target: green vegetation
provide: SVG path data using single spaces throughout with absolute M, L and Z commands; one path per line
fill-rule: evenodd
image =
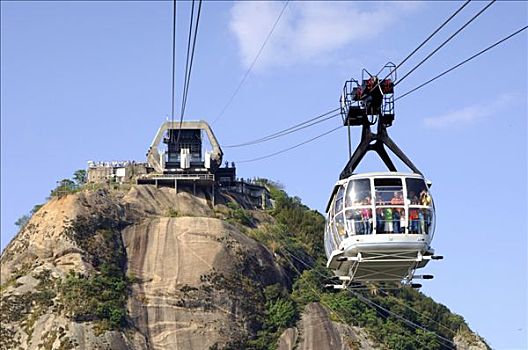
M 99 272 L 93 275 L 87 276 L 78 273 L 70 272 L 62 282 L 60 287 L 62 294 L 62 301 L 69 316 L 78 321 L 91 321 L 95 320 L 99 321 L 99 329 L 102 331 L 113 329 L 118 329 L 126 326 L 126 306 L 128 287 L 128 281 L 121 269 L 114 265 L 103 263 L 100 268 Z
M 21 294 L 13 294 L 6 296 L 2 296 L 0 304 L 0 323 L 6 324 L 18 321 L 30 340 L 32 336 L 35 322 L 43 315 L 55 304 L 56 293 L 55 292 L 55 282 L 51 277 L 49 270 L 45 270 L 34 276 L 39 281 L 34 291 Z M 15 332 L 9 328 L 3 327 L 0 332 L 2 343 L 6 344 L 7 348 L 16 348 L 18 342 L 15 338 Z
M 21 230 L 26 226 L 31 218 L 43 205 L 44 204 L 38 204 L 34 206 L 28 214 L 25 214 L 19 218 L 15 221 L 15 225 Z
M 83 169 L 78 169 L 73 173 L 73 177 L 72 177 L 74 182 L 77 186 L 81 186 L 87 182 L 87 171 Z
M 129 279 L 125 274 L 125 253 L 119 230 L 114 223 L 105 221 L 95 222 L 85 218 L 79 218 L 65 234 L 73 240 L 86 253 L 86 257 L 97 270 L 88 276 L 72 272 L 61 282 L 60 288 L 61 292 L 61 301 L 67 315 L 77 321 L 97 321 L 99 332 L 127 327 L 127 311 L 126 302 L 128 297 L 129 285 L 136 279 Z
M 283 331 L 289 327 L 292 327 L 299 318 L 299 312 L 296 303 L 290 297 L 287 291 L 283 289 L 280 285 L 276 284 L 268 286 L 264 289 L 265 301 L 265 310 L 262 328 L 258 332 L 256 338 L 248 342 L 249 348 L 262 349 L 276 349 L 277 340 Z
M 236 225 L 248 226 L 252 226 L 253 224 L 250 217 L 245 209 L 242 208 L 238 203 L 234 202 L 228 202 L 227 205 L 228 209 L 229 209 L 227 214 L 226 221 Z
M 173 208 L 169 208 L 166 212 L 166 216 L 168 217 L 172 217 L 173 218 L 178 217 L 180 216 L 178 211 Z
M 50 197 L 59 197 L 59 198 L 68 194 L 74 193 L 80 191 L 83 187 L 87 180 L 87 175 L 86 170 L 82 169 L 78 169 L 80 170 L 75 171 L 73 175 L 72 179 L 63 179 L 59 181 L 57 187 L 50 192 Z

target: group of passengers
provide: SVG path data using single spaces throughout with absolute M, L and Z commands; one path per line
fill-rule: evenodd
M 402 208 L 378 208 L 376 211 L 376 225 L 377 233 L 404 233 L 406 225 L 405 214 L 405 210 Z M 427 209 L 409 208 L 409 234 L 427 234 L 431 224 L 431 217 Z
M 403 192 L 399 191 L 394 192 L 393 196 L 390 200 L 386 199 L 383 198 L 382 193 L 384 192 L 378 192 L 377 190 L 376 197 L 376 204 L 379 205 L 387 205 L 391 204 L 392 205 L 404 205 Z
M 362 235 L 371 234 L 373 229 L 372 220 L 372 212 L 370 208 L 364 208 L 351 210 L 346 211 L 346 218 L 350 225 L 353 225 L 353 232 L 358 235 Z
M 384 199 L 381 191 L 376 193 L 376 205 L 404 205 L 403 191 L 396 191 L 393 193 L 393 197 L 389 200 Z M 432 198 L 426 190 L 423 190 L 418 197 L 414 191 L 410 191 L 408 197 L 411 205 L 416 205 L 431 206 L 432 202 Z M 371 205 L 371 200 L 370 193 L 363 196 L 358 196 L 359 198 L 353 201 L 353 205 Z
M 409 234 L 427 234 L 431 223 L 431 216 L 427 210 L 416 208 L 409 208 L 409 216 L 407 221 L 404 208 L 392 207 L 384 207 L 380 208 L 376 208 L 376 229 L 377 233 L 405 233 L 406 222 L 409 222 Z M 347 211 L 347 220 L 353 224 L 355 234 L 361 235 L 365 235 L 373 233 L 373 220 L 371 208 L 360 208 Z M 412 191 L 409 192 L 410 204 L 428 206 L 432 205 L 432 200 L 427 191 L 423 190 L 419 197 Z M 402 191 L 395 191 L 390 201 L 377 201 L 377 204 L 400 206 L 404 206 L 404 200 Z M 371 199 L 370 195 L 366 195 L 357 204 L 366 206 L 371 204 Z
M 376 211 L 376 223 L 377 233 L 403 233 L 405 225 L 405 214 L 403 208 L 378 208 Z

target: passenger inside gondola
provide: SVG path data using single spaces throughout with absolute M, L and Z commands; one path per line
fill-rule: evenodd
M 370 208 L 364 208 L 362 209 L 361 210 L 361 218 L 362 228 L 363 234 L 371 234 L 372 232 L 372 213 Z
M 430 196 L 428 192 L 428 187 L 423 179 L 410 178 L 405 179 L 407 190 L 407 197 L 411 204 L 416 205 L 422 205 L 422 198 L 428 197 L 429 204 L 426 205 L 431 205 L 432 201 Z
M 418 205 L 419 203 L 419 199 L 415 192 L 413 191 L 409 191 L 408 199 L 410 200 L 410 204 L 413 205 Z
M 393 233 L 401 233 L 401 229 L 402 225 L 401 224 L 401 220 L 400 209 L 398 208 L 394 208 L 392 212 L 393 218 Z
M 394 192 L 393 197 L 390 202 L 393 205 L 402 205 L 404 204 L 403 195 L 401 192 Z
M 384 219 L 382 209 L 377 208 L 379 209 L 376 209 L 376 232 L 377 234 L 384 233 L 384 223 L 383 225 Z
M 431 196 L 429 195 L 428 191 L 424 190 L 420 193 L 420 203 L 421 205 L 430 206 L 432 202 Z
M 419 209 L 410 208 L 409 211 L 409 220 L 410 224 L 409 231 L 410 234 L 418 234 L 419 221 L 419 217 L 418 213 Z

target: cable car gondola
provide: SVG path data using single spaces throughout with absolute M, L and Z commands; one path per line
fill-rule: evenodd
M 326 255 L 328 259 L 327 265 L 342 283 L 330 286 L 340 289 L 371 282 L 402 285 L 421 286 L 412 282 L 413 278 L 431 279 L 431 275 L 415 275 L 415 270 L 425 266 L 429 260 L 443 259 L 435 254 L 431 246 L 435 227 L 435 208 L 430 190 L 431 184 L 388 136 L 387 129 L 394 120 L 394 82 L 396 78 L 394 64 L 388 64 L 383 68 L 391 71 L 383 81 L 363 70 L 364 75 L 361 84 L 356 80 L 346 81 L 341 99 L 342 113 L 345 126 L 362 126 L 361 141 L 350 158 L 332 192 L 326 210 L 326 224 L 324 238 Z M 363 173 L 355 174 L 354 171 L 367 151 L 376 151 L 389 170 L 388 172 Z M 401 159 L 412 171 L 411 173 L 398 172 L 387 152 L 385 146 Z M 370 130 L 373 126 L 377 127 L 376 134 Z M 370 76 L 365 79 L 365 72 Z

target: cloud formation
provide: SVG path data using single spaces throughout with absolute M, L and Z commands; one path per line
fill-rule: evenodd
M 258 68 L 279 64 L 292 64 L 322 58 L 354 43 L 374 38 L 389 28 L 400 15 L 411 12 L 419 6 L 417 3 L 403 3 L 391 2 L 382 4 L 376 3 L 372 4 L 352 2 L 290 2 L 271 38 L 259 59 Z M 259 2 L 237 2 L 233 5 L 229 27 L 238 42 L 239 52 L 243 66 L 247 68 L 251 63 L 278 16 L 284 4 L 283 2 Z
M 481 104 L 468 106 L 460 109 L 451 111 L 445 114 L 438 116 L 425 118 L 424 121 L 425 126 L 429 128 L 438 129 L 448 128 L 456 126 L 466 126 L 477 122 L 492 116 L 500 111 L 507 103 L 511 103 L 514 99 L 514 95 L 510 94 L 503 94 L 497 98 L 494 102 L 485 105 Z

